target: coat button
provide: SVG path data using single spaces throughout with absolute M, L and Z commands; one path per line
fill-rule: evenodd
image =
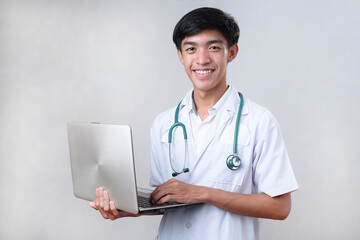
M 189 228 L 187 229 L 191 228 L 191 223 L 189 222 L 186 223 L 186 228 Z

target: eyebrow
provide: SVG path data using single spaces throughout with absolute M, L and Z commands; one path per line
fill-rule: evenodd
M 223 44 L 223 43 L 224 42 L 219 39 L 213 39 L 215 40 L 211 40 L 206 43 L 208 44 L 212 44 L 216 43 Z M 184 46 L 189 45 L 199 45 L 195 42 L 191 41 L 185 41 L 183 44 Z
M 189 45 L 197 45 L 196 42 L 189 41 L 185 41 L 183 44 L 184 46 Z
M 223 40 L 222 42 L 220 39 L 215 39 L 217 40 L 212 40 L 208 42 L 208 44 L 212 44 L 216 43 L 223 44 Z

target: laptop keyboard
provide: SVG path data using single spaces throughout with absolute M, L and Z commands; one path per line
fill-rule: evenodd
M 155 206 L 156 205 L 151 202 L 150 201 L 147 197 L 139 196 L 138 197 L 138 203 L 139 207 L 143 207 L 144 208 Z
M 150 201 L 147 197 L 139 196 L 138 197 L 138 203 L 139 207 L 147 208 L 156 206 L 160 206 L 173 205 L 178 204 L 178 203 L 174 201 L 170 201 L 162 204 L 154 204 L 151 202 Z

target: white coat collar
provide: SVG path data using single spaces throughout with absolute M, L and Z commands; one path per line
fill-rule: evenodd
M 236 112 L 237 113 L 239 108 L 240 98 L 238 92 L 234 87 L 230 85 L 228 89 L 223 96 L 214 106 L 214 108 L 218 109 L 224 106 L 228 112 L 232 114 Z M 196 112 L 195 104 L 193 100 L 192 93 L 193 95 L 193 89 L 189 90 L 183 99 L 180 106 L 180 110 L 181 112 L 184 108 L 188 114 L 191 110 Z M 248 105 L 246 101 L 244 96 L 244 103 L 241 115 L 247 115 L 248 113 Z
M 229 97 L 225 104 L 226 110 L 230 113 L 237 113 L 239 109 L 240 99 L 239 93 L 234 87 L 230 86 L 229 89 L 230 87 L 231 92 Z M 245 96 L 243 96 L 244 100 L 243 108 L 241 114 L 242 115 L 247 115 L 249 110 L 248 107 L 247 100 L 246 102 Z

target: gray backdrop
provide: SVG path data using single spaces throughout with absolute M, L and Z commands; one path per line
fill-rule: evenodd
M 155 238 L 160 216 L 118 220 L 114 222 L 103 220 L 100 215 L 88 207 L 88 203 L 73 196 L 67 141 L 66 121 L 98 121 L 108 123 L 124 123 L 133 125 L 138 182 L 140 186 L 148 187 L 149 171 L 149 133 L 152 122 L 157 113 L 177 104 L 191 86 L 179 61 L 172 40 L 172 30 L 177 21 L 188 11 L 201 6 L 219 7 L 235 16 L 241 28 L 240 49 L 237 59 L 229 65 L 228 81 L 248 98 L 269 108 L 279 121 L 297 179 L 301 189 L 293 194 L 292 213 L 286 221 L 263 220 L 262 239 L 358 239 L 360 235 L 359 207 L 360 197 L 359 189 L 360 151 L 359 75 L 360 1 L 327 1 L 323 0 L 281 1 L 197 1 L 183 0 L 111 1 L 82 0 L 76 1 L 34 0 L 30 1 L 0 0 L 0 233 L 0 239 L 149 239 Z

